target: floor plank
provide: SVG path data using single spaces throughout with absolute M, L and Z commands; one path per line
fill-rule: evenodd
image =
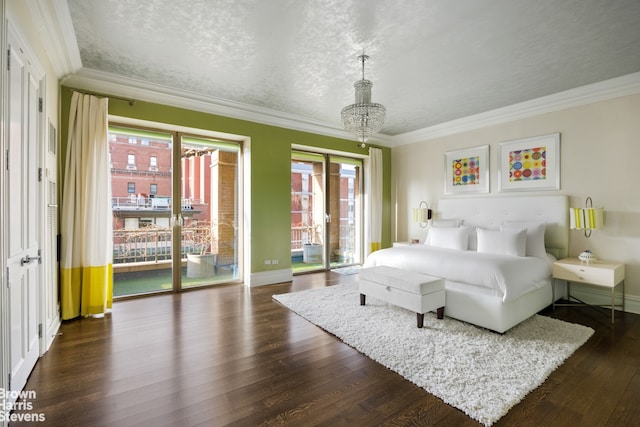
M 375 362 L 273 301 L 271 295 L 357 281 L 358 275 L 347 276 L 326 272 L 296 276 L 294 282 L 249 289 L 239 284 L 117 301 L 112 313 L 101 319 L 81 319 L 64 323 L 49 352 L 37 364 L 24 389 L 37 392 L 31 413 L 42 413 L 46 418 L 44 425 L 109 426 L 151 425 L 156 426 L 375 426 L 480 426 L 477 422 Z M 637 402 L 640 397 L 640 316 L 618 312 L 613 326 L 606 311 L 599 312 L 587 307 L 558 307 L 555 311 L 545 310 L 543 314 L 595 328 L 596 334 L 542 384 L 500 420 L 494 426 L 613 426 L 640 425 L 640 412 Z M 12 426 L 33 424 L 14 422 Z

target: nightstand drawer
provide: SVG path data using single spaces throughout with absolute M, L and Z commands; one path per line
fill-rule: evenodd
M 612 268 L 599 268 L 595 265 L 589 265 L 583 264 L 577 265 L 557 262 L 553 266 L 553 276 L 554 278 L 577 282 L 588 283 L 596 285 L 612 287 L 624 279 L 624 267 L 611 269 Z

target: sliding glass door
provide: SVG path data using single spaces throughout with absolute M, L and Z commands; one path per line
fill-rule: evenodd
M 313 271 L 360 263 L 362 250 L 361 210 L 361 196 L 362 164 L 361 160 L 315 153 L 296 151 L 292 155 L 291 179 L 292 183 L 291 204 L 291 232 L 292 266 L 294 273 Z
M 121 127 L 109 127 L 109 159 L 111 172 L 113 232 L 113 287 L 115 297 L 172 290 L 172 231 L 171 226 L 172 158 L 173 134 Z
M 114 297 L 173 290 L 239 280 L 239 237 L 238 218 L 240 194 L 239 177 L 240 144 L 176 133 L 113 125 L 110 129 L 110 163 L 112 174 L 112 199 L 114 258 Z
M 184 288 L 238 280 L 238 244 L 239 240 L 238 215 L 238 179 L 239 145 L 200 138 L 182 136 L 181 141 L 180 167 L 182 171 L 180 183 L 180 192 L 182 224 L 181 231 L 181 257 L 186 260 L 186 265 L 181 270 L 181 281 Z
M 361 263 L 362 245 L 362 199 L 361 195 L 362 175 L 362 160 L 344 157 L 329 156 L 329 182 L 330 192 L 328 201 L 330 218 L 329 227 L 329 243 L 331 268 Z
M 325 224 L 326 220 L 325 213 L 325 160 L 323 156 L 311 153 L 294 152 L 292 158 L 291 235 L 292 257 L 292 266 L 294 273 L 313 271 L 325 268 Z

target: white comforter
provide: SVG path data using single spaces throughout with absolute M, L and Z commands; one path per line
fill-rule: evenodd
M 445 249 L 426 245 L 410 245 L 379 250 L 370 254 L 362 267 L 369 267 L 385 265 L 443 278 L 449 281 L 469 284 L 493 290 L 502 297 L 502 301 L 512 301 L 529 291 L 540 287 L 547 283 L 551 275 L 552 265 L 551 261 L 535 257 L 521 257 Z

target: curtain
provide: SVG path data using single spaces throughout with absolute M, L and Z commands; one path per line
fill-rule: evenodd
M 69 128 L 63 186 L 63 192 L 61 216 L 61 297 L 62 319 L 68 319 L 83 316 L 104 314 L 111 307 L 113 290 L 112 265 L 113 259 L 111 196 L 111 186 L 108 153 L 108 138 L 107 99 L 73 92 L 69 118 Z
M 382 150 L 377 148 L 369 147 L 369 157 L 365 160 L 366 180 L 368 191 L 365 192 L 365 226 L 367 231 L 365 241 L 366 256 L 381 248 L 382 226 L 382 197 L 383 173 Z

